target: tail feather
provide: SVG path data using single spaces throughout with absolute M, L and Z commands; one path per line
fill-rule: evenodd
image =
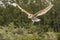
M 41 20 L 37 18 L 33 18 L 32 21 L 35 22 L 39 22 Z

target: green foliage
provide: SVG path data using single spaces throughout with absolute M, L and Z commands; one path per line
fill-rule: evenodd
M 60 38 L 60 0 L 57 1 L 57 0 L 52 1 L 54 2 L 50 1 L 53 3 L 54 7 L 47 13 L 46 14 L 39 17 L 37 17 L 41 19 L 41 21 L 40 22 L 32 24 L 32 21 L 26 17 L 28 16 L 16 7 L 14 7 L 10 5 L 7 6 L 7 4 L 6 4 L 6 8 L 0 7 L 0 40 L 59 40 Z M 37 12 L 42 9 L 44 9 L 47 5 L 48 7 L 48 5 L 45 0 L 25 0 L 27 1 L 23 0 L 15 0 L 17 1 L 11 0 L 12 2 L 16 2 L 17 3 L 24 9 L 29 12 L 33 14 Z M 4 1 L 4 0 L 2 1 L 5 3 L 7 0 Z M 59 31 L 56 33 L 54 32 Z
M 57 37 L 56 34 L 54 32 L 44 32 L 44 33 L 42 33 L 40 36 L 37 32 L 29 33 L 29 30 L 25 29 L 25 28 L 21 28 L 21 27 L 18 28 L 18 27 L 15 26 L 13 23 L 10 23 L 8 26 L 4 26 L 4 27 L 3 26 L 0 26 L 1 28 L 0 28 L 0 40 L 57 40 Z M 29 28 L 32 29 L 32 31 L 36 30 L 36 28 L 32 26 L 35 29 Z M 31 31 L 31 30 L 30 31 Z
M 53 40 L 57 40 L 56 34 L 53 32 L 48 32 L 44 34 L 43 35 L 42 40 Z M 44 38 L 45 39 L 43 39 L 43 38 Z

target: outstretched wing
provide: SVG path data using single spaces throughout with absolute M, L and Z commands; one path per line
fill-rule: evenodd
M 30 13 L 25 10 L 20 6 L 16 3 L 11 4 L 14 6 L 16 6 L 23 12 L 28 15 L 30 15 Z
M 35 14 L 34 13 L 35 17 L 37 17 L 45 14 L 54 6 L 51 4 L 49 6 L 44 9 L 39 11 Z

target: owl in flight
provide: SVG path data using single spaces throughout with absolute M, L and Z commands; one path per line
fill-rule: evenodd
M 32 20 L 32 22 L 37 22 L 41 20 L 36 17 L 46 14 L 53 6 L 54 5 L 50 3 L 47 7 L 43 9 L 38 11 L 37 13 L 33 14 L 32 14 L 28 12 L 16 3 L 12 3 L 14 4 L 10 4 L 12 5 L 19 8 L 21 11 L 28 15 L 28 18 Z

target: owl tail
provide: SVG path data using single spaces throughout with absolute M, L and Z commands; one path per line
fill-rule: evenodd
M 41 20 L 37 18 L 33 18 L 32 21 L 35 22 L 39 22 Z

